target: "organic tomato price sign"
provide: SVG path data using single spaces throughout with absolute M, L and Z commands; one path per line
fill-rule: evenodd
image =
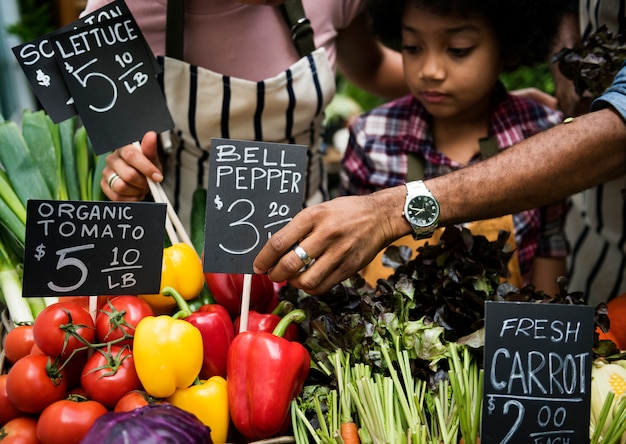
M 173 122 L 157 80 L 158 65 L 133 17 L 123 1 L 118 0 L 79 20 L 64 28 L 12 49 L 15 55 L 47 113 L 56 123 L 79 113 L 97 154 L 103 154 L 111 150 L 138 140 L 149 130 L 160 132 L 173 128 Z
M 204 271 L 223 273 L 253 273 L 252 265 L 256 255 L 271 235 L 292 219 L 295 214 L 302 209 L 305 183 L 306 146 L 213 138 L 211 142 L 205 232 Z
M 166 204 L 147 203 L 68 201 L 28 200 L 23 285 L 23 297 L 46 296 L 99 295 L 145 294 L 158 293 L 160 289 Z
M 585 305 L 543 304 L 487 301 L 485 305 L 484 387 L 481 444 L 500 443 L 583 443 L 589 441 L 589 426 L 592 348 L 594 325 L 594 307 Z

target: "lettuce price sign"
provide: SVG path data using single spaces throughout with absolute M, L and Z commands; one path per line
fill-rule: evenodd
M 481 444 L 509 443 L 560 444 L 589 442 L 589 425 L 592 349 L 594 325 L 594 307 L 582 305 L 546 304 L 487 301 L 485 305 L 485 327 L 486 333 L 484 363 L 485 378 L 483 404 Z
M 42 296 L 98 295 L 148 294 L 158 293 L 160 289 L 166 204 L 143 203 L 29 200 L 27 210 L 26 240 L 25 245 L 23 293 L 25 297 Z
M 55 122 L 70 117 L 77 112 L 86 128 L 97 154 L 103 154 L 111 150 L 138 140 L 149 130 L 160 132 L 173 128 L 173 123 L 157 79 L 157 64 L 136 22 L 123 2 L 118 0 L 89 16 L 39 39 L 14 48 L 13 51 L 46 111 Z

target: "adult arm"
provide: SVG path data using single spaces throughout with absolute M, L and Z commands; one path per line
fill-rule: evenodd
M 349 26 L 338 31 L 336 43 L 338 69 L 350 82 L 372 94 L 388 99 L 392 99 L 408 94 L 409 90 L 404 77 L 401 54 L 382 45 L 371 33 L 367 15 L 365 11 L 355 18 Z
M 626 172 L 626 124 L 622 117 L 611 107 L 575 118 L 571 123 L 560 125 L 529 138 L 489 159 L 460 170 L 426 181 L 427 186 L 439 201 L 441 208 L 440 225 L 447 226 L 468 221 L 485 219 L 539 207 L 591 187 L 617 178 Z M 272 236 L 256 258 L 254 268 L 256 273 L 269 273 L 270 278 L 276 281 L 288 279 L 291 284 L 313 294 L 324 294 L 334 285 L 351 276 L 368 263 L 389 243 L 410 232 L 410 227 L 402 215 L 405 193 L 405 186 L 397 186 L 365 196 L 342 197 L 302 210 L 288 225 Z M 297 241 L 315 262 L 303 272 L 299 272 L 303 263 L 290 249 Z

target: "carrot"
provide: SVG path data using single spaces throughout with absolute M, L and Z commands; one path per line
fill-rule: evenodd
M 344 444 L 360 444 L 360 439 L 358 433 L 358 428 L 355 422 L 342 422 L 340 426 L 340 434 Z

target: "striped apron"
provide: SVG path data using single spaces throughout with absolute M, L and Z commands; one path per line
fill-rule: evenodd
M 271 78 L 258 82 L 227 76 L 168 57 L 159 58 L 163 68 L 163 87 L 166 100 L 176 127 L 170 134 L 172 144 L 167 144 L 163 186 L 184 225 L 189 229 L 192 193 L 199 186 L 206 187 L 210 141 L 212 137 L 308 145 L 305 197 L 307 206 L 328 199 L 326 172 L 320 147 L 323 110 L 335 94 L 335 74 L 329 62 L 324 48 L 319 48 L 307 56 L 303 57 L 286 70 Z

